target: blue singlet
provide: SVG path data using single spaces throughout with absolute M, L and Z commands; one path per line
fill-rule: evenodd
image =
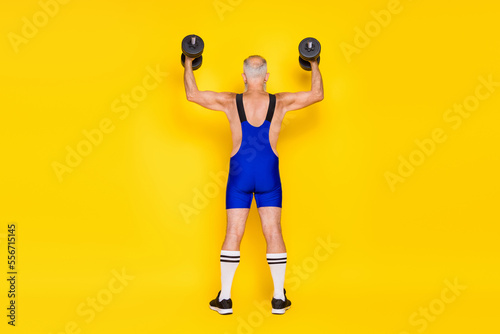
M 269 94 L 269 105 L 266 118 L 262 125 L 258 127 L 253 126 L 247 121 L 243 105 L 243 94 L 237 94 L 236 99 L 237 107 L 242 129 L 242 140 L 241 145 L 237 153 L 230 158 L 230 164 L 228 181 L 226 193 L 226 209 L 239 208 L 250 208 L 254 193 L 257 207 L 263 207 L 267 206 L 278 207 L 282 207 L 282 191 L 279 170 L 279 159 L 272 149 L 269 140 L 269 131 L 276 104 L 276 98 L 274 94 Z

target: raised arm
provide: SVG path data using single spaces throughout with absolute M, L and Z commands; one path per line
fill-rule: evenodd
M 226 112 L 228 107 L 229 103 L 234 100 L 234 93 L 225 92 L 203 91 L 199 91 L 197 86 L 192 67 L 193 58 L 186 57 L 185 59 L 184 80 L 186 95 L 188 101 L 196 103 L 206 108 L 213 110 L 222 111 Z
M 311 70 L 312 74 L 311 79 L 311 91 L 304 91 L 293 93 L 277 93 L 276 95 L 277 99 L 283 107 L 284 111 L 288 111 L 300 109 L 304 108 L 315 103 L 323 100 L 324 96 L 323 83 L 322 78 L 317 61 L 311 61 Z

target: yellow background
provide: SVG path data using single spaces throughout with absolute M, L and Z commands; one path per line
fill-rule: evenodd
M 213 1 L 70 1 L 15 53 L 7 34 L 21 34 L 24 16 L 30 20 L 41 7 L 36 1 L 4 2 L 0 7 L 1 181 L 1 333 L 67 333 L 68 323 L 75 322 L 81 333 L 272 333 L 281 332 L 362 333 L 498 333 L 499 265 L 499 133 L 500 87 L 454 131 L 443 119 L 446 110 L 474 94 L 481 75 L 500 82 L 499 5 L 492 1 L 401 1 L 402 11 L 348 62 L 340 47 L 342 42 L 354 45 L 355 30 L 374 20 L 370 12 L 387 9 L 388 1 L 329 2 L 222 0 L 226 10 L 218 14 Z M 284 196 L 282 224 L 288 251 L 288 296 L 294 305 L 283 317 L 269 316 L 272 284 L 256 209 L 252 207 L 232 292 L 234 315 L 222 317 L 207 308 L 220 287 L 219 254 L 225 227 L 225 185 L 215 187 L 210 173 L 227 172 L 231 147 L 228 123 L 223 113 L 206 110 L 185 100 L 179 42 L 189 33 L 199 34 L 205 41 L 204 65 L 195 74 L 200 90 L 243 92 L 242 60 L 250 54 L 260 54 L 268 60 L 269 92 L 308 90 L 311 74 L 299 68 L 297 46 L 302 37 L 314 36 L 322 42 L 321 69 L 324 78 L 325 100 L 311 107 L 288 113 L 278 147 Z M 5 234 L 8 222 L 18 223 L 18 315 L 16 328 L 6 325 L 7 301 Z M 392 192 L 383 174 L 397 171 L 400 155 L 407 158 L 417 147 L 414 141 L 429 138 L 434 128 L 443 128 L 448 138 Z M 81 131 L 95 129 L 103 118 L 111 119 L 115 127 L 60 183 L 51 164 L 66 161 L 66 145 L 74 148 L 85 138 Z M 141 84 L 149 65 L 169 74 L 123 121 L 112 109 L 112 102 Z M 134 278 L 89 322 L 76 309 L 89 298 L 103 297 L 115 271 L 123 270 Z M 437 303 L 443 289 L 456 278 L 467 289 L 426 327 L 410 322 L 412 314 Z M 204 192 L 209 186 L 211 197 L 187 220 L 180 208 L 194 205 L 196 191 Z M 328 236 L 339 247 L 320 262 L 314 252 Z M 294 274 L 294 266 L 307 271 L 307 276 Z M 263 311 L 253 303 L 265 303 Z

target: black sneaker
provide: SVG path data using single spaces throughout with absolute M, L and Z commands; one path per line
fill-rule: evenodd
M 219 292 L 216 298 L 210 302 L 210 309 L 211 309 L 218 312 L 219 314 L 224 315 L 232 314 L 233 313 L 232 308 L 232 300 L 230 299 L 226 299 L 219 301 L 220 291 Z
M 291 301 L 286 298 L 286 290 L 284 289 L 285 300 L 277 299 L 273 298 L 271 303 L 272 305 L 272 314 L 280 314 L 278 315 L 284 314 L 286 310 L 288 310 L 291 306 Z

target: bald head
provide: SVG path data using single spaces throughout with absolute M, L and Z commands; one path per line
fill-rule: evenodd
M 252 80 L 257 79 L 263 80 L 265 78 L 267 71 L 267 64 L 266 60 L 262 57 L 257 55 L 253 55 L 248 57 L 248 58 L 244 60 L 244 72 L 248 80 Z

